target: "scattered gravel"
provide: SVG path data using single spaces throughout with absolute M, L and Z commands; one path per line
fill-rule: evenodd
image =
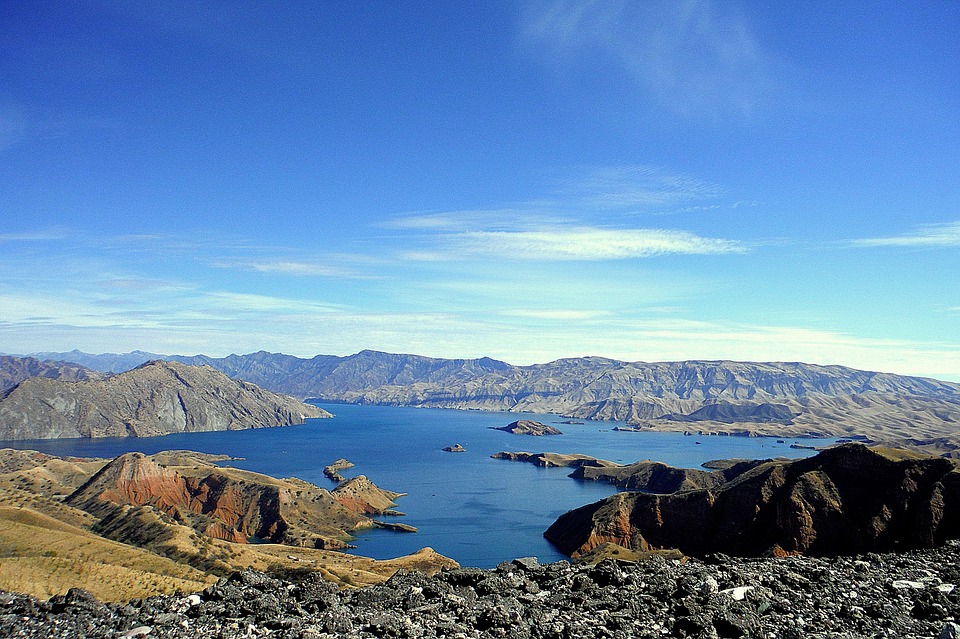
M 904 553 L 828 559 L 797 557 L 774 559 L 739 559 L 722 556 L 683 561 L 658 558 L 635 564 L 607 560 L 595 566 L 560 563 L 542 565 L 532 558 L 518 559 L 489 570 L 467 568 L 445 571 L 433 577 L 402 571 L 381 585 L 343 591 L 315 576 L 295 585 L 252 571 L 241 572 L 196 595 L 154 597 L 122 604 L 102 604 L 79 588 L 45 602 L 27 596 L 0 592 L 0 636 L 48 638 L 90 637 L 323 639 L 373 637 L 525 638 L 742 637 L 785 639 L 832 637 L 960 638 L 960 541 L 937 549 Z

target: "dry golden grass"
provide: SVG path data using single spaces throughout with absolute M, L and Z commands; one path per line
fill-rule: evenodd
M 0 487 L 24 489 L 47 496 L 69 494 L 105 465 L 109 460 L 99 459 L 59 458 L 28 450 L 0 449 Z
M 0 588 L 45 598 L 66 592 L 71 587 L 84 587 L 102 601 L 120 601 L 144 597 L 152 594 L 197 591 L 216 580 L 212 577 L 192 568 L 143 550 L 108 540 L 30 509 L 5 506 L 0 508 Z
M 123 507 L 106 531 L 102 512 L 95 515 L 63 503 L 63 497 L 104 465 L 104 460 L 57 459 L 29 451 L 0 450 L 0 589 L 27 593 L 44 599 L 77 586 L 87 589 L 102 601 L 122 601 L 156 594 L 198 591 L 217 580 L 217 576 L 245 568 L 290 575 L 313 571 L 346 588 L 382 582 L 400 568 L 430 572 L 458 565 L 428 548 L 408 556 L 383 562 L 329 550 L 274 544 L 236 544 L 214 539 L 178 523 L 152 507 Z M 294 497 L 293 518 L 307 529 L 322 528 L 328 518 L 343 508 L 324 490 L 297 479 L 278 480 L 244 470 L 220 468 L 216 471 L 234 479 L 252 481 L 277 487 Z M 185 475 L 210 473 L 212 457 L 183 451 L 165 452 L 163 460 Z M 90 532 L 92 527 L 113 539 Z
M 428 547 L 410 555 L 388 560 L 376 560 L 340 552 L 286 546 L 276 544 L 240 545 L 218 542 L 232 547 L 237 553 L 234 558 L 235 565 L 261 570 L 282 568 L 288 570 L 315 570 L 321 573 L 325 579 L 346 587 L 369 585 L 383 582 L 400 569 L 416 570 L 430 574 L 437 572 L 441 569 L 459 567 L 456 562 L 437 553 Z
M 28 508 L 75 527 L 87 528 L 96 523 L 97 518 L 89 513 L 63 503 L 57 499 L 49 497 L 26 490 L 14 488 L 0 488 L 0 507 Z

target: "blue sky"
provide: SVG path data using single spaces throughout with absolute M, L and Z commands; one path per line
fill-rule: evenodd
M 752 3 L 708 1 L 333 2 L 7 2 L 0 13 L 0 352 L 71 350 L 225 355 L 263 349 L 303 356 L 352 353 L 365 348 L 447 357 L 493 356 L 519 365 L 587 354 L 634 360 L 723 359 L 801 361 L 960 379 L 960 4 L 953 2 Z

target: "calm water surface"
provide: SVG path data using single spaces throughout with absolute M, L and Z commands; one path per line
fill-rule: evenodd
M 581 453 L 623 464 L 650 458 L 675 466 L 692 468 L 712 459 L 731 458 L 804 457 L 813 451 L 789 448 L 790 443 L 824 443 L 831 440 L 811 440 L 734 437 L 690 437 L 677 433 L 637 433 L 612 431 L 622 422 L 587 422 L 581 425 L 558 424 L 563 418 L 553 415 L 317 404 L 335 414 L 335 419 L 309 420 L 305 425 L 229 432 L 183 434 L 147 439 L 118 438 L 5 442 L 1 444 L 62 455 L 110 457 L 134 450 L 150 454 L 163 450 L 186 449 L 244 458 L 229 465 L 279 477 L 297 477 L 330 489 L 335 485 L 322 475 L 323 467 L 342 456 L 357 465 L 342 474 L 348 477 L 364 474 L 382 488 L 408 493 L 396 503 L 407 516 L 397 520 L 418 527 L 418 534 L 376 530 L 359 534 L 356 553 L 380 559 L 398 556 L 429 546 L 467 566 L 488 567 L 519 556 L 535 556 L 545 562 L 566 558 L 541 537 L 544 530 L 563 512 L 613 494 L 616 489 L 606 484 L 576 481 L 567 477 L 570 469 L 542 469 L 531 464 L 490 459 L 498 451 Z M 525 417 L 558 426 L 563 436 L 529 437 L 490 429 Z M 440 449 L 460 442 L 466 453 L 446 453 Z

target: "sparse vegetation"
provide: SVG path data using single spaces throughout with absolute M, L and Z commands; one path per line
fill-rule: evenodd
M 342 586 L 357 586 L 381 582 L 401 567 L 433 570 L 457 564 L 430 551 L 388 561 L 380 561 L 318 549 L 323 543 L 322 531 L 336 532 L 330 539 L 344 537 L 342 526 L 349 526 L 356 518 L 326 492 L 301 480 L 278 480 L 246 471 L 218 468 L 222 482 L 262 480 L 265 485 L 285 490 L 291 484 L 302 493 L 302 502 L 319 503 L 319 507 L 296 505 L 289 516 L 298 519 L 296 527 L 277 520 L 273 536 L 297 545 L 261 544 L 237 544 L 210 537 L 204 532 L 219 521 L 211 515 L 179 509 L 170 514 L 148 505 L 119 505 L 98 498 L 80 503 L 67 503 L 62 499 L 106 464 L 107 460 L 63 460 L 32 452 L 3 450 L 0 457 L 0 588 L 47 598 L 78 586 L 91 591 L 99 600 L 120 601 L 154 594 L 199 590 L 218 578 L 243 568 L 265 570 L 295 581 L 316 573 Z M 212 467 L 203 465 L 204 455 L 175 450 L 164 454 L 169 469 L 201 476 Z M 272 497 L 254 491 L 249 495 L 278 506 L 275 492 Z M 190 466 L 175 466 L 171 460 L 189 461 Z M 28 479 L 34 475 L 45 477 L 41 482 Z

